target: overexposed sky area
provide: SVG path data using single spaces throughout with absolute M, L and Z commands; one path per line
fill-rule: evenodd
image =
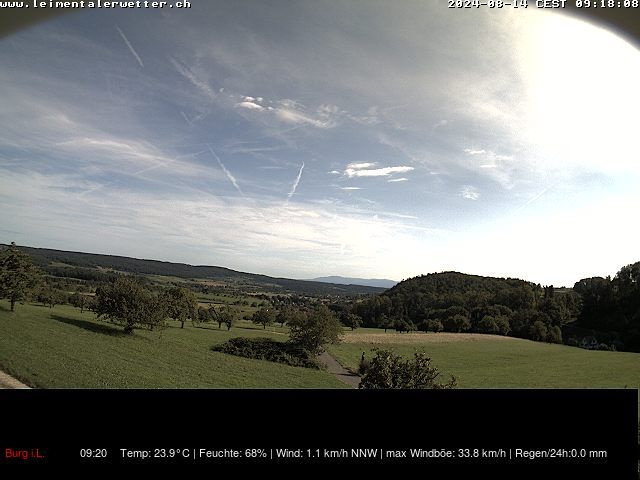
M 224 266 L 238 270 L 297 278 L 335 275 L 400 279 L 448 269 L 474 274 L 519 277 L 539 283 L 570 286 L 583 277 L 613 275 L 622 266 L 639 260 L 640 164 L 637 127 L 640 123 L 640 51 L 614 34 L 569 16 L 535 9 L 448 9 L 447 2 L 360 0 L 192 1 L 191 9 L 83 10 L 32 27 L 0 40 L 0 241 L 25 245 Z

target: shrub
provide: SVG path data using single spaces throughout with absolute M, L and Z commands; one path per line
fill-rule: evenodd
M 546 336 L 546 341 L 550 343 L 554 343 L 561 344 L 562 342 L 562 333 L 559 327 L 558 326 L 555 326 L 548 328 L 547 337 Z
M 444 329 L 443 325 L 441 321 L 436 319 L 432 319 L 427 321 L 426 330 L 429 331 L 438 332 L 442 332 Z
M 374 349 L 375 354 L 361 380 L 359 388 L 366 389 L 445 389 L 454 388 L 456 384 L 455 378 L 444 384 L 439 383 L 435 380 L 440 374 L 437 368 L 431 365 L 431 359 L 423 352 L 415 352 L 413 360 L 406 360 L 390 351 L 381 349 Z
M 267 338 L 255 338 L 237 337 L 229 340 L 219 345 L 212 347 L 212 351 L 217 351 L 228 354 L 248 358 L 264 360 L 295 366 L 318 369 L 322 367 L 315 359 L 311 353 L 298 345 L 288 342 L 280 342 Z

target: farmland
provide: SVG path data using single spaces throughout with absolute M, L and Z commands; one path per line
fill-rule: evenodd
M 270 327 L 266 330 L 242 320 L 229 331 L 210 325 L 195 327 L 188 323 L 181 330 L 176 322 L 160 332 L 139 330 L 132 335 L 123 334 L 122 329 L 97 320 L 91 312 L 82 313 L 70 306 L 57 306 L 52 309 L 36 304 L 19 305 L 12 315 L 8 310 L 8 302 L 0 302 L 0 368 L 31 386 L 42 388 L 344 388 L 343 384 L 326 372 L 277 364 L 260 360 L 251 360 L 211 351 L 212 346 L 236 336 L 267 336 L 281 341 L 287 338 L 281 327 Z
M 334 357 L 347 368 L 356 369 L 363 351 L 368 355 L 373 347 L 386 348 L 404 356 L 412 356 L 415 351 L 421 350 L 427 352 L 436 366 L 445 374 L 453 374 L 457 379 L 460 388 L 640 388 L 640 354 L 627 352 L 590 351 L 578 348 L 494 335 L 437 333 L 385 334 L 379 329 L 360 329 L 345 334 L 344 342 L 328 348 Z

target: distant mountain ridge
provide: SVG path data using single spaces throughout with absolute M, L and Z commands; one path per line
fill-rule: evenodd
M 392 288 L 399 282 L 388 279 L 370 279 L 354 278 L 338 276 L 328 276 L 326 277 L 320 277 L 312 279 L 310 281 L 348 285 L 357 285 L 383 288 Z
M 381 293 L 385 288 L 371 286 L 340 284 L 272 277 L 259 274 L 241 272 L 218 266 L 196 266 L 187 264 L 134 258 L 121 256 L 98 254 L 19 246 L 19 248 L 29 254 L 35 264 L 47 273 L 57 276 L 74 276 L 98 269 L 105 269 L 141 275 L 157 275 L 196 279 L 208 279 L 234 283 L 241 286 L 267 290 L 274 292 L 306 294 L 335 295 L 356 295 Z M 0 249 L 8 247 L 0 243 Z M 68 275 L 64 272 L 68 269 Z

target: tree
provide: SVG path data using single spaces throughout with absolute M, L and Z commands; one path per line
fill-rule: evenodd
M 495 317 L 491 315 L 485 315 L 478 324 L 478 331 L 482 333 L 499 333 L 499 328 Z
M 287 321 L 287 308 L 284 308 L 280 310 L 276 316 L 276 323 L 280 323 L 281 327 L 285 327 L 284 326 Z
M 415 352 L 413 360 L 406 360 L 390 351 L 382 349 L 374 349 L 375 355 L 367 365 L 359 386 L 362 389 L 447 389 L 456 387 L 456 378 L 454 378 L 445 384 L 439 383 L 435 380 L 440 374 L 437 368 L 431 365 L 431 359 L 423 352 Z
M 263 329 L 266 329 L 266 326 L 274 324 L 275 319 L 275 315 L 273 311 L 269 309 L 263 307 L 254 313 L 251 318 L 252 322 L 263 326 Z
M 328 343 L 337 343 L 342 332 L 342 325 L 338 320 L 324 304 L 308 312 L 299 311 L 288 323 L 290 328 L 290 341 L 302 347 L 312 353 L 320 353 L 324 345 Z
M 510 324 L 509 320 L 506 316 L 500 315 L 495 317 L 495 322 L 497 329 L 498 333 L 499 333 L 506 336 L 510 331 Z
M 167 316 L 177 321 L 181 322 L 181 328 L 184 328 L 185 321 L 189 319 L 198 319 L 198 303 L 194 293 L 190 290 L 178 287 L 173 287 L 163 292 L 162 299 L 165 303 L 167 311 Z
M 109 321 L 123 326 L 125 333 L 132 333 L 135 328 L 147 328 L 151 329 L 155 326 L 161 326 L 167 315 L 166 304 L 136 281 L 127 277 L 120 277 L 112 284 L 101 286 L 96 291 L 96 301 L 95 312 L 98 318 L 104 317 Z
M 541 321 L 539 320 L 534 322 L 530 329 L 530 333 L 529 331 L 530 338 L 536 341 L 545 341 L 548 331 L 547 326 Z
M 210 308 L 199 306 L 198 309 L 197 319 L 193 319 L 193 322 L 198 324 L 203 323 L 207 323 L 211 321 L 212 319 L 209 312 Z
M 52 308 L 56 305 L 65 303 L 65 299 L 63 294 L 59 291 L 54 289 L 49 288 L 45 288 L 39 292 L 37 296 L 37 300 L 47 307 Z
M 0 298 L 7 298 L 10 302 L 10 308 L 13 313 L 15 307 L 15 303 L 25 298 L 28 292 L 36 286 L 40 279 L 39 271 L 32 265 L 30 257 L 19 249 L 13 241 L 9 247 L 1 252 L 0 257 Z
M 398 319 L 393 323 L 393 328 L 397 331 L 401 333 L 405 332 L 406 333 L 410 331 L 416 330 L 416 328 L 414 324 L 403 319 Z
M 71 305 L 81 310 L 81 313 L 83 313 L 85 308 L 90 308 L 91 302 L 91 297 L 76 291 L 69 299 Z
M 561 329 L 557 326 L 553 326 L 549 328 L 547 333 L 546 340 L 549 343 L 554 343 L 561 344 L 562 342 L 562 334 Z
M 352 331 L 358 328 L 359 328 L 362 323 L 362 318 L 359 316 L 352 313 L 349 313 L 344 316 L 343 324 L 344 322 L 345 326 L 350 327 Z
M 226 325 L 228 330 L 232 327 L 235 322 L 236 318 L 236 311 L 231 307 L 227 305 L 221 308 L 217 313 L 217 320 L 219 323 L 219 325 L 224 324 Z
M 460 314 L 456 314 L 451 317 L 447 318 L 443 323 L 444 328 L 448 331 L 457 333 L 469 330 L 471 328 L 471 324 L 470 320 L 467 316 Z
M 444 328 L 443 325 L 441 321 L 436 319 L 432 319 L 427 321 L 426 328 L 427 331 L 432 331 L 436 333 L 441 332 L 445 329 Z

